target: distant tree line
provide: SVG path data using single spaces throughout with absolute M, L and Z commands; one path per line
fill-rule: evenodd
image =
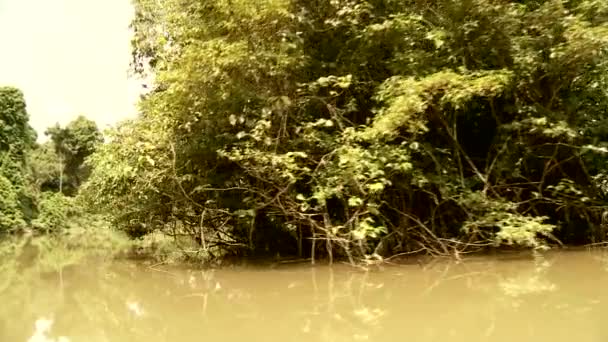
M 102 140 L 102 136 L 94 122 L 81 115 L 64 127 L 57 125 L 48 129 L 46 133 L 51 140 L 42 144 L 36 143 L 36 134 L 29 124 L 29 118 L 23 93 L 18 89 L 10 87 L 0 87 L 0 152 L 0 233 L 15 233 L 33 229 L 45 233 L 61 230 L 65 227 L 74 208 L 71 197 L 75 196 L 79 187 L 87 178 L 90 172 L 90 167 L 84 164 L 85 158 L 91 154 Z

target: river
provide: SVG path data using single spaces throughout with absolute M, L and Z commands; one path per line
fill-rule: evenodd
M 148 266 L 133 262 L 94 262 L 65 268 L 61 273 L 24 271 L 19 274 L 21 279 L 0 292 L 0 342 L 52 342 L 213 341 L 220 342 L 273 341 L 418 341 L 608 341 L 608 252 L 600 251 L 547 252 L 540 258 L 530 254 L 468 258 L 462 261 L 437 260 L 427 264 L 388 264 L 365 271 L 343 265 L 325 266 L 295 265 L 272 268 L 229 268 L 203 271 L 184 267 Z

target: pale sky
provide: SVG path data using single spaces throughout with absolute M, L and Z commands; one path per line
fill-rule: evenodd
M 130 0 L 0 0 L 0 85 L 11 85 L 20 88 L 25 93 L 31 124 L 42 138 L 45 129 L 57 122 L 65 124 L 78 115 L 82 114 L 96 121 L 101 129 L 135 114 L 135 105 L 140 90 L 139 82 L 128 77 L 130 54 L 130 33 L 128 28 L 133 12 Z

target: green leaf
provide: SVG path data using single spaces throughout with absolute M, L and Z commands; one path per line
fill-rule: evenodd
M 361 198 L 357 197 L 350 197 L 348 200 L 348 205 L 351 207 L 355 207 L 360 206 L 363 204 L 363 200 Z

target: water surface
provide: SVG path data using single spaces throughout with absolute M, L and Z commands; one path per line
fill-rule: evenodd
M 540 341 L 608 341 L 608 255 L 601 251 L 551 252 L 540 258 L 530 256 L 475 257 L 456 263 L 452 261 L 437 261 L 427 265 L 388 265 L 365 272 L 346 266 L 292 266 L 273 269 L 242 268 L 205 271 L 176 267 L 151 267 L 132 262 L 94 263 L 66 268 L 61 273 L 22 271 L 20 280 L 0 292 L 0 341 L 32 342 L 47 341 L 93 342 L 102 341 L 122 342 L 201 341 L 233 342 L 252 341 L 307 341 Z

